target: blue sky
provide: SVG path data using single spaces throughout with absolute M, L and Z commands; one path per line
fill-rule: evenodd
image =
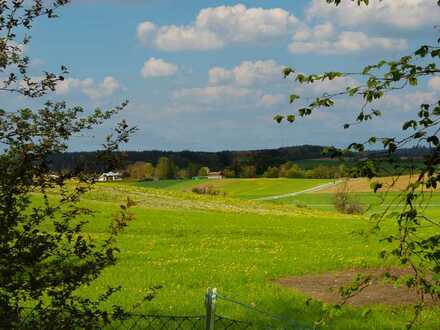
M 281 70 L 286 64 L 302 72 L 319 72 L 325 70 L 359 71 L 360 67 L 383 58 L 394 58 L 412 51 L 421 42 L 436 40 L 435 24 L 440 22 L 440 11 L 433 0 L 386 0 L 367 9 L 360 9 L 348 4 L 337 9 L 327 6 L 324 0 L 269 1 L 145 0 L 74 0 L 73 4 L 61 10 L 59 19 L 38 21 L 33 31 L 33 41 L 26 51 L 33 59 L 33 73 L 36 77 L 44 70 L 54 70 L 64 63 L 70 70 L 69 78 L 50 98 L 57 100 L 67 100 L 71 105 L 80 104 L 88 108 L 113 106 L 126 99 L 131 103 L 121 117 L 140 129 L 125 148 L 133 150 L 161 149 L 174 150 L 204 150 L 253 149 L 305 144 L 334 144 L 341 146 L 372 134 L 387 134 L 398 131 L 400 121 L 421 103 L 434 101 L 440 91 L 440 81 L 435 78 L 422 83 L 421 87 L 392 95 L 380 104 L 386 114 L 384 118 L 355 130 L 343 130 L 341 125 L 355 115 L 358 105 L 357 100 L 341 100 L 331 113 L 322 113 L 292 125 L 278 125 L 271 119 L 275 114 L 293 112 L 295 108 L 288 104 L 288 93 L 297 92 L 312 97 L 329 89 L 333 91 L 358 82 L 349 79 L 305 89 L 281 78 Z M 76 138 L 72 144 L 72 150 L 95 150 L 115 120 L 88 135 Z M 8 103 L 18 106 L 23 100 L 19 99 Z

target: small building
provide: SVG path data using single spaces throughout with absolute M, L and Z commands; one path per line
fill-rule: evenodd
M 220 170 L 219 172 L 208 172 L 207 177 L 209 179 L 223 179 L 223 174 Z
M 122 180 L 121 174 L 117 172 L 106 172 L 108 173 L 103 173 L 98 179 L 99 182 L 118 181 Z

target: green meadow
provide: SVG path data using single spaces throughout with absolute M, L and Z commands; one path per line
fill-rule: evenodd
M 112 297 L 111 303 L 120 304 L 133 312 L 166 315 L 204 315 L 204 295 L 208 287 L 215 287 L 223 295 L 289 320 L 295 320 L 309 326 L 322 315 L 322 304 L 316 301 L 308 302 L 308 297 L 300 292 L 277 285 L 273 281 L 281 277 L 328 272 L 349 268 L 384 266 L 377 256 L 382 247 L 377 238 L 361 238 L 353 232 L 369 227 L 367 217 L 342 215 L 334 212 L 294 207 L 292 202 L 274 203 L 243 200 L 251 197 L 290 192 L 292 188 L 300 191 L 309 187 L 312 183 L 300 180 L 287 183 L 281 180 L 240 182 L 245 188 L 233 188 L 228 183 L 223 186 L 229 193 L 225 196 L 204 196 L 181 190 L 191 187 L 190 182 L 180 182 L 153 188 L 146 188 L 144 183 L 137 187 L 133 183 L 100 184 L 91 192 L 87 193 L 82 203 L 96 211 L 85 229 L 88 235 L 99 241 L 108 235 L 109 220 L 127 196 L 138 202 L 133 211 L 137 215 L 117 240 L 120 251 L 118 264 L 106 270 L 101 278 L 90 287 L 83 289 L 88 294 L 97 295 L 109 286 L 122 286 L 122 291 Z M 345 308 L 327 324 L 330 329 L 403 329 L 410 312 L 404 306 L 369 306 L 371 312 L 364 316 L 366 308 Z M 271 320 L 266 316 L 227 302 L 219 300 L 217 307 L 217 314 L 230 318 L 252 322 L 256 329 L 281 328 L 286 323 Z M 438 310 L 430 310 L 423 313 L 425 323 L 420 329 L 439 329 Z M 163 286 L 151 302 L 144 302 L 133 311 L 132 306 L 141 301 L 152 286 Z M 328 199 L 321 194 L 298 195 L 311 203 L 327 203 Z M 267 191 L 248 188 L 257 186 L 267 184 Z M 35 194 L 35 203 L 40 197 Z M 275 188 L 280 181 L 282 187 Z
M 149 181 L 134 183 L 137 187 L 154 188 L 178 191 L 191 191 L 192 188 L 203 185 L 211 185 L 227 195 L 227 196 L 242 199 L 255 199 L 286 194 L 301 191 L 323 184 L 333 181 L 324 179 L 288 179 L 284 178 L 274 179 L 227 179 L 217 180 L 213 179 L 183 180 L 171 180 Z

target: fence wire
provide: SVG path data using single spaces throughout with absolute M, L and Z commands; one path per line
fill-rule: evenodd
M 298 321 L 284 318 L 274 314 L 254 307 L 228 297 L 224 296 L 220 294 L 216 293 L 217 298 L 233 304 L 237 305 L 241 307 L 252 311 L 258 314 L 264 315 L 266 317 L 273 320 L 279 321 L 285 325 L 280 329 L 310 330 L 315 330 L 316 328 L 310 326 Z M 272 328 L 267 328 L 270 329 Z
M 206 316 L 176 316 L 154 315 L 145 315 L 138 314 L 134 315 L 131 315 L 125 319 L 115 322 L 110 326 L 105 329 L 120 330 L 138 329 L 157 330 L 173 329 L 178 330 L 200 330 L 205 329 Z M 216 315 L 215 320 L 215 329 L 230 330 L 242 330 L 253 329 L 252 324 L 247 322 L 232 319 Z
M 136 314 L 130 316 L 123 320 L 115 322 L 106 329 L 123 330 L 136 329 L 159 330 L 171 329 L 180 330 L 200 330 L 205 328 L 205 316 L 176 316 L 154 315 L 148 315 Z

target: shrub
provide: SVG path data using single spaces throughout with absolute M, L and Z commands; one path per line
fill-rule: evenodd
M 211 185 L 204 185 L 202 186 L 193 187 L 192 189 L 192 192 L 197 194 L 204 195 L 210 195 L 214 196 L 221 195 L 225 196 L 225 192 L 219 191 L 221 190 L 216 189 Z
M 347 183 L 343 183 L 340 189 L 335 193 L 333 201 L 335 207 L 338 212 L 346 214 L 361 214 L 365 211 L 362 205 L 359 200 L 358 200 L 350 194 Z
M 224 169 L 223 173 L 226 178 L 234 178 L 236 177 L 236 173 L 234 169 L 233 169 L 228 168 Z
M 279 176 L 279 171 L 278 167 L 274 166 L 275 167 L 269 167 L 263 175 L 266 178 L 278 178 Z

